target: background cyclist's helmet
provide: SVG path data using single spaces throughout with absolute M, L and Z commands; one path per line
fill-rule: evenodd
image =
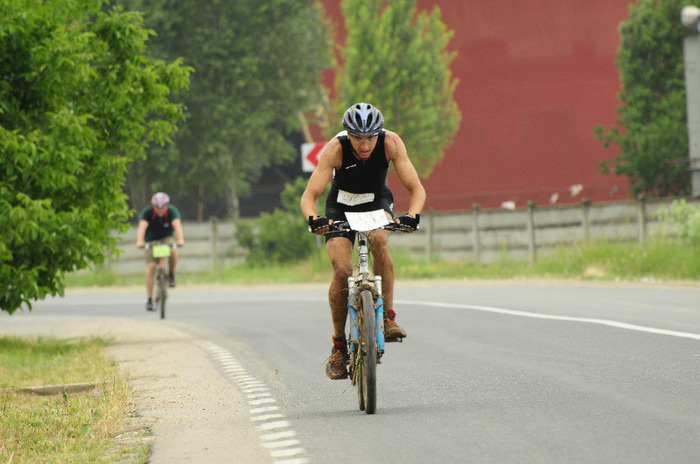
M 151 204 L 156 207 L 163 207 L 168 205 L 170 201 L 170 200 L 169 196 L 165 193 L 161 192 L 157 192 L 159 193 L 154 194 L 151 200 Z
M 370 136 L 376 135 L 384 128 L 384 119 L 381 111 L 376 108 L 372 105 L 367 103 L 357 103 L 346 110 L 343 119 L 343 125 L 349 135 Z

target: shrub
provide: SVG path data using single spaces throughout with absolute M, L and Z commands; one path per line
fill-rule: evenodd
M 694 247 L 700 246 L 700 206 L 696 205 L 688 204 L 684 198 L 680 200 L 675 200 L 668 208 L 664 208 L 659 211 L 659 219 L 663 222 L 673 227 L 678 236 L 686 243 Z
M 237 225 L 236 238 L 241 246 L 250 250 L 246 261 L 252 265 L 291 263 L 308 258 L 316 246 L 315 236 L 309 233 L 307 222 L 302 216 L 299 206 L 299 201 L 306 186 L 306 180 L 300 177 L 294 184 L 287 185 L 281 195 L 283 209 L 276 208 L 272 213 L 262 213 L 259 218 L 246 222 L 241 221 Z

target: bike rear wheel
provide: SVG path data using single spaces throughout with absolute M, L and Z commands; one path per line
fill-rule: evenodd
M 364 409 L 367 414 L 373 414 L 376 409 L 376 379 L 377 357 L 376 324 L 374 304 L 374 300 L 372 294 L 369 290 L 364 290 L 361 294 L 361 311 L 362 315 L 361 319 L 360 344 L 360 378 L 358 384 L 358 395 L 360 398 L 360 410 L 364 404 Z
M 160 316 L 161 320 L 165 318 L 165 307 L 167 296 L 166 277 L 165 272 L 160 271 L 158 275 L 158 301 Z

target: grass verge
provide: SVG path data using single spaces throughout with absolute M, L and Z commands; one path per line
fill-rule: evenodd
M 652 238 L 643 245 L 637 243 L 600 241 L 568 245 L 545 251 L 539 250 L 535 263 L 514 259 L 506 252 L 495 262 L 487 264 L 459 261 L 436 257 L 428 261 L 424 258 L 418 258 L 400 250 L 392 251 L 397 279 L 494 279 L 535 278 L 613 281 L 696 281 L 700 275 L 700 255 L 694 247 L 662 238 Z M 304 261 L 296 264 L 254 265 L 244 264 L 198 273 L 178 272 L 178 284 L 267 284 L 329 282 L 331 277 L 329 262 L 324 250 L 320 250 Z M 89 273 L 69 275 L 66 280 L 67 287 L 143 285 L 143 275 L 120 276 L 103 269 L 99 269 Z
M 99 338 L 62 340 L 47 338 L 30 339 L 15 337 L 0 337 L 0 442 L 0 460 L 10 463 L 108 463 L 124 461 L 145 463 L 148 456 L 148 446 L 118 440 L 128 411 L 129 397 L 128 385 L 115 364 L 105 357 L 104 349 L 109 341 Z M 97 381 L 95 388 L 79 393 L 67 393 L 64 388 L 58 395 L 42 396 L 23 392 L 20 387 L 69 384 Z
M 555 249 L 539 251 L 535 263 L 515 260 L 505 253 L 495 262 L 488 264 L 477 264 L 446 260 L 435 260 L 428 262 L 399 255 L 395 258 L 398 277 L 421 279 L 493 279 L 538 278 L 592 281 L 697 281 L 700 275 L 700 256 L 695 248 L 668 240 L 656 239 L 643 244 L 624 242 L 592 242 L 559 247 Z

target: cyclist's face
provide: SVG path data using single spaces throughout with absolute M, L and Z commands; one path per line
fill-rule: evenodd
M 377 135 L 369 136 L 360 136 L 350 135 L 349 137 L 352 146 L 355 152 L 359 158 L 364 160 L 369 158 L 372 152 L 376 146 L 378 137 Z
M 167 206 L 160 207 L 154 206 L 154 210 L 157 216 L 161 217 L 164 216 L 167 210 Z

